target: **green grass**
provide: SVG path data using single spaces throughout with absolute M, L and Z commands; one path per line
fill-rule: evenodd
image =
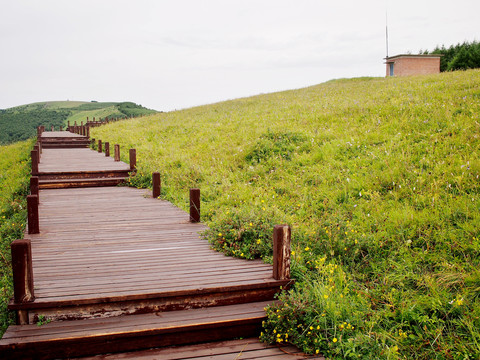
M 23 234 L 26 222 L 26 198 L 28 186 L 30 167 L 30 154 L 29 152 L 33 145 L 33 141 L 26 141 L 0 147 L 0 337 L 9 325 L 14 321 L 13 313 L 7 312 L 7 305 L 13 293 L 10 245 L 13 240 L 23 238 Z
M 269 341 L 290 341 L 309 353 L 321 352 L 335 359 L 472 359 L 480 357 L 480 213 L 479 209 L 480 145 L 480 70 L 407 78 L 370 78 L 339 80 L 307 88 L 235 100 L 116 123 L 92 130 L 91 137 L 137 149 L 138 175 L 130 181 L 133 186 L 150 187 L 150 175 L 154 170 L 162 173 L 162 196 L 186 210 L 189 186 L 202 189 L 202 218 L 212 228 L 206 235 L 214 247 L 232 255 L 249 258 L 260 256 L 269 261 L 271 254 L 271 227 L 276 223 L 289 223 L 293 229 L 293 274 L 297 281 L 293 290 L 282 296 L 283 305 L 271 308 L 262 338 Z
M 103 119 L 106 117 L 124 117 L 125 115 L 119 112 L 116 106 L 112 105 L 104 108 L 88 110 L 83 110 L 76 112 L 67 118 L 67 124 L 69 120 L 72 126 L 76 121 L 79 126 L 82 122 L 86 124 L 86 119 L 93 120 L 94 118 L 98 120 L 99 119 Z

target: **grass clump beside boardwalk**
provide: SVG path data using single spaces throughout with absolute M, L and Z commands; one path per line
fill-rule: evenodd
M 16 239 L 22 239 L 26 223 L 26 197 L 28 189 L 29 174 L 31 169 L 30 162 L 30 150 L 33 145 L 33 140 L 23 141 L 10 145 L 0 146 L 0 338 L 6 329 L 14 320 L 13 313 L 8 312 L 7 307 L 8 303 L 13 295 L 13 289 L 10 244 Z
M 320 352 L 333 359 L 474 359 L 480 357 L 480 158 L 480 70 L 472 70 L 420 77 L 396 78 L 368 78 L 334 81 L 308 88 L 241 99 L 121 122 L 94 129 L 91 137 L 121 144 L 125 157 L 130 146 L 137 149 L 138 171 L 131 184 L 148 188 L 152 171 L 161 171 L 163 197 L 186 209 L 189 187 L 200 187 L 202 191 L 202 218 L 212 228 L 207 235 L 215 248 L 242 258 L 263 257 L 268 261 L 271 254 L 271 232 L 275 223 L 289 223 L 293 228 L 293 274 L 297 281 L 293 290 L 281 296 L 283 304 L 269 308 L 262 339 L 273 342 L 290 342 L 311 353 Z

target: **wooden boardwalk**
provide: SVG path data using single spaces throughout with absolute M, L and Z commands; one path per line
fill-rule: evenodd
M 43 149 L 40 163 L 39 164 L 39 173 L 56 173 L 79 172 L 105 171 L 112 170 L 123 170 L 130 171 L 129 165 L 123 162 L 115 161 L 113 157 L 107 157 L 102 153 L 97 152 L 87 148 L 70 148 L 50 149 Z
M 210 293 L 227 288 L 275 288 L 279 282 L 272 280 L 272 267 L 259 261 L 254 262 L 227 257 L 210 249 L 209 244 L 198 235 L 207 227 L 189 221 L 189 215 L 168 202 L 151 198 L 148 191 L 124 187 L 89 188 L 40 190 L 39 221 L 40 233 L 28 235 L 32 243 L 33 269 L 35 280 L 35 306 L 43 309 L 85 304 L 103 304 L 108 301 L 149 300 L 167 296 L 171 298 L 190 293 Z M 66 310 L 62 315 L 67 318 L 72 315 Z M 136 312 L 139 308 L 131 308 L 128 312 Z M 33 304 L 22 305 L 31 308 Z M 79 311 L 77 306 L 71 311 Z M 150 300 L 148 306 L 154 306 Z M 32 318 L 37 312 L 31 312 Z M 99 312 L 105 308 L 101 305 Z M 89 314 L 94 310 L 89 308 Z
M 290 279 L 274 280 L 272 266 L 258 261 L 250 261 L 227 257 L 212 250 L 200 234 L 207 229 L 204 224 L 192 222 L 190 215 L 166 201 L 153 198 L 150 191 L 125 187 L 84 184 L 74 188 L 64 188 L 62 181 L 71 182 L 64 174 L 101 171 L 132 170 L 130 166 L 87 148 L 43 148 L 37 173 L 56 177 L 58 188 L 38 189 L 38 233 L 24 234 L 30 240 L 34 301 L 12 301 L 9 307 L 17 312 L 18 325 L 9 328 L 0 342 L 0 358 L 57 358 L 127 351 L 258 335 L 261 323 L 265 316 L 263 308 L 274 299 L 275 294 L 290 284 Z M 254 350 L 271 352 L 273 348 L 256 344 Z M 155 354 L 146 352 L 138 358 L 158 358 Z M 52 322 L 40 327 L 32 324 L 47 320 Z M 22 286 L 28 286 L 31 281 L 27 276 Z M 67 132 L 62 132 L 66 137 L 73 137 Z M 21 265 L 21 271 L 29 267 Z M 61 138 L 58 133 L 51 137 Z

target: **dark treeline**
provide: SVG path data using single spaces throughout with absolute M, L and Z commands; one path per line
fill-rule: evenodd
M 157 112 L 157 111 L 149 109 L 146 108 L 140 105 L 138 105 L 132 102 L 122 102 L 117 105 L 118 110 L 122 113 L 126 115 L 128 117 L 133 117 L 152 114 Z
M 480 44 L 477 40 L 470 43 L 466 42 L 448 47 L 447 49 L 443 44 L 441 47 L 437 46 L 433 51 L 425 51 L 424 54 L 439 54 L 443 55 L 441 58 L 440 71 L 444 71 L 465 70 L 469 69 L 480 68 Z
M 36 135 L 36 128 L 43 124 L 46 128 L 50 128 L 53 124 L 57 130 L 65 121 L 70 114 L 70 111 L 60 110 L 47 110 L 40 107 L 26 111 L 14 111 L 9 109 L 5 110 L 0 110 L 0 144 L 6 144 L 27 139 Z

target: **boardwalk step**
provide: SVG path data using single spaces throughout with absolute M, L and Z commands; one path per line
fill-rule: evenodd
M 114 186 L 118 185 L 125 181 L 125 177 L 107 177 L 103 178 L 95 178 L 73 179 L 44 180 L 39 180 L 39 189 L 51 189 L 68 188 L 91 187 Z
M 71 148 L 86 148 L 89 146 L 89 142 L 84 142 L 86 143 L 57 143 L 59 144 L 53 143 L 48 143 L 42 144 L 42 148 L 45 149 L 52 149 Z
M 58 322 L 49 323 L 41 326 L 33 325 L 17 325 L 9 327 L 0 342 L 0 359 L 48 359 L 81 356 L 138 350 L 143 349 L 230 339 L 241 337 L 247 337 L 258 336 L 261 328 L 261 324 L 265 317 L 264 309 L 271 301 L 244 304 L 159 313 L 123 316 L 118 317 Z
M 61 180 L 70 179 L 103 178 L 110 178 L 129 177 L 129 170 L 106 170 L 104 171 L 84 171 L 78 172 L 74 171 L 54 172 L 40 172 L 38 175 L 40 182 L 47 180 Z
M 36 323 L 40 316 L 55 321 L 87 319 L 103 317 L 109 317 L 158 312 L 162 312 L 230 305 L 235 304 L 243 304 L 253 302 L 272 301 L 281 288 L 288 288 L 290 284 L 286 281 L 277 281 L 273 280 L 269 282 L 248 281 L 243 285 L 227 286 L 199 289 L 192 285 L 190 290 L 174 291 L 155 294 L 136 294 L 120 296 L 99 297 L 88 299 L 82 299 L 71 296 L 71 299 L 61 299 L 57 301 L 38 301 L 17 305 L 13 303 L 8 304 L 11 310 L 24 310 L 28 311 L 30 323 Z
M 302 353 L 295 347 L 289 344 L 275 345 L 270 345 L 262 343 L 256 338 L 248 338 L 243 339 L 213 342 L 201 344 L 189 345 L 166 348 L 144 350 L 126 353 L 116 354 L 102 355 L 91 357 L 83 357 L 82 360 L 119 360 L 138 359 L 151 360 L 155 359 L 170 360 L 192 360 L 196 359 L 229 360 L 238 359 L 245 360 L 254 359 L 258 360 L 262 359 L 283 360 L 301 360 L 299 359 L 326 360 L 323 356 L 319 355 L 315 356 L 307 356 Z

